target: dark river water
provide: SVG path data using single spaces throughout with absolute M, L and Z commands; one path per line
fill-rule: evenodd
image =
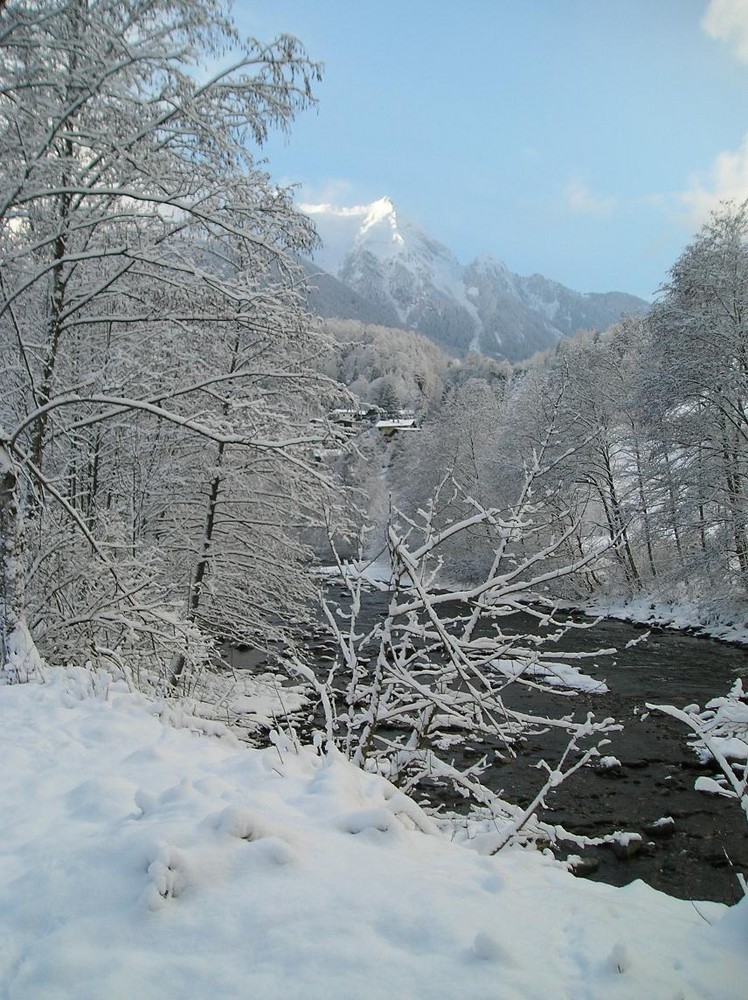
M 591 710 L 599 720 L 610 715 L 624 726 L 621 732 L 612 733 L 603 754 L 615 756 L 623 766 L 614 770 L 583 768 L 547 797 L 547 808 L 539 813 L 540 818 L 577 833 L 597 837 L 619 830 L 641 833 L 647 846 L 641 854 L 621 860 L 607 847 L 571 848 L 568 853 L 582 853 L 590 867 L 597 866 L 589 877 L 620 886 L 639 878 L 672 896 L 734 903 L 743 896 L 734 871 L 748 872 L 748 824 L 737 802 L 693 790 L 697 775 L 716 773 L 700 763 L 689 745 L 687 728 L 660 713 L 646 713 L 646 702 L 660 702 L 681 707 L 695 702 L 703 706 L 710 698 L 726 694 L 737 676 L 748 680 L 748 649 L 667 630 L 652 629 L 648 640 L 627 649 L 629 641 L 640 638 L 645 629 L 609 618 L 588 630 L 575 631 L 560 643 L 560 648 L 583 650 L 616 647 L 617 655 L 580 663 L 585 672 L 608 683 L 609 693 L 577 695 L 574 699 L 511 685 L 504 694 L 508 706 L 554 717 L 571 713 L 583 720 Z M 534 737 L 517 747 L 518 759 L 492 766 L 482 780 L 507 800 L 523 807 L 529 804 L 542 783 L 542 774 L 531 765 L 544 758 L 553 766 L 564 743 L 551 733 Z M 389 595 L 374 592 L 367 594 L 360 624 L 367 628 L 385 615 Z M 670 837 L 654 837 L 645 827 L 663 817 L 672 817 L 674 824 Z M 309 647 L 327 670 L 330 652 L 320 645 L 319 633 L 309 636 Z M 458 752 L 455 763 L 476 760 L 486 748 L 470 739 L 464 754 Z M 533 629 L 533 619 L 514 616 L 508 629 Z
M 681 707 L 694 702 L 702 706 L 712 697 L 726 694 L 738 675 L 748 679 L 748 649 L 664 630 L 652 630 L 648 640 L 626 650 L 626 643 L 640 636 L 644 630 L 620 621 L 605 620 L 588 632 L 574 634 L 576 648 L 615 647 L 621 652 L 585 671 L 606 681 L 609 693 L 578 696 L 578 712 L 593 711 L 597 717 L 612 716 L 624 726 L 621 732 L 610 734 L 610 745 L 603 750 L 621 761 L 621 770 L 582 769 L 549 797 L 541 818 L 594 837 L 616 830 L 639 832 L 649 844 L 648 852 L 622 861 L 607 848 L 590 848 L 585 854 L 600 864 L 591 877 L 620 886 L 638 878 L 673 896 L 733 903 L 743 896 L 734 871 L 748 872 L 748 824 L 737 802 L 693 790 L 697 775 L 716 773 L 701 764 L 689 745 L 687 727 L 660 713 L 645 711 L 646 702 L 671 704 Z M 503 788 L 506 799 L 522 805 L 530 801 L 538 779 L 525 764 L 548 753 L 548 742 L 542 738 L 521 749 L 520 759 L 492 770 L 491 785 Z M 517 690 L 515 704 L 542 706 L 545 711 L 563 714 L 567 701 L 550 695 L 531 696 Z M 673 835 L 665 838 L 648 835 L 645 827 L 664 816 L 675 820 Z

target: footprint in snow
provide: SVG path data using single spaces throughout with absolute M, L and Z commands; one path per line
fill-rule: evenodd
M 345 814 L 336 821 L 336 826 L 343 832 L 355 835 L 370 831 L 381 833 L 389 833 L 398 827 L 398 821 L 389 811 L 379 808 L 371 808 Z
M 515 967 L 517 962 L 513 955 L 495 937 L 484 931 L 476 933 L 472 948 L 473 957 L 482 961 L 499 963 L 508 967 Z
M 149 880 L 143 894 L 144 900 L 151 911 L 160 909 L 170 900 L 180 897 L 190 884 L 189 869 L 185 853 L 170 845 L 160 845 L 153 849 L 147 869 Z

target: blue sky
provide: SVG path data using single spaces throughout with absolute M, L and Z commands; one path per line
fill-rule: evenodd
M 238 0 L 234 12 L 241 31 L 267 41 L 282 31 L 299 36 L 312 58 L 325 62 L 318 107 L 299 116 L 289 138 L 273 137 L 264 150 L 274 179 L 301 185 L 299 201 L 354 205 L 389 195 L 400 211 L 416 219 L 465 263 L 484 251 L 493 253 L 519 274 L 539 272 L 581 291 L 624 290 L 650 298 L 667 276 L 667 270 L 720 198 L 748 198 L 748 0 L 246 0 Z

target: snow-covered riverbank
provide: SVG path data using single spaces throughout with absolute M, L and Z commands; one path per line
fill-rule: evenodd
M 581 609 L 590 616 L 597 617 L 615 618 L 633 623 L 677 630 L 736 644 L 748 646 L 748 624 L 745 607 L 721 605 L 719 609 L 709 607 L 702 603 L 687 601 L 666 601 L 645 595 L 641 595 L 632 598 L 614 597 L 599 597 Z
M 494 857 L 482 857 L 480 839 L 468 847 L 447 841 L 413 803 L 379 777 L 358 772 L 337 755 L 324 756 L 283 743 L 258 752 L 241 746 L 230 736 L 201 735 L 167 724 L 161 707 L 102 676 L 73 669 L 46 671 L 45 682 L 0 688 L 0 740 L 2 747 L 0 886 L 2 894 L 0 992 L 1 998 L 258 997 L 314 998 L 441 997 L 741 997 L 748 977 L 748 899 L 734 908 L 672 899 L 638 882 L 622 890 L 576 879 L 544 854 L 514 848 Z
M 632 623 L 672 629 L 736 644 L 748 646 L 748 615 L 744 604 L 720 601 L 717 607 L 704 602 L 682 599 L 666 600 L 659 596 L 647 593 L 631 597 L 619 595 L 598 596 L 584 605 L 560 600 L 559 607 L 571 611 L 580 611 L 591 617 L 614 618 Z M 358 575 L 370 584 L 382 586 L 391 583 L 392 571 L 385 558 L 377 561 L 346 565 L 346 572 L 351 575 Z M 337 566 L 319 567 L 319 574 L 333 579 L 341 573 Z M 458 591 L 462 586 L 448 581 L 442 581 L 443 588 Z

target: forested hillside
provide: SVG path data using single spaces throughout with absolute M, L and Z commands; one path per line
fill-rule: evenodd
M 419 413 L 420 433 L 396 439 L 387 452 L 388 485 L 404 515 L 411 517 L 440 491 L 434 525 L 444 528 L 464 507 L 464 493 L 488 509 L 510 510 L 534 454 L 545 451 L 542 487 L 535 490 L 534 546 L 565 535 L 557 557 L 584 564 L 553 583 L 557 595 L 580 601 L 607 595 L 624 601 L 645 595 L 660 603 L 693 602 L 705 617 L 729 605 L 728 617 L 742 616 L 748 568 L 746 493 L 746 364 L 744 314 L 748 292 L 748 211 L 745 205 L 725 205 L 677 260 L 650 315 L 627 317 L 607 330 L 587 330 L 514 367 L 472 353 L 462 360 L 447 357 L 418 334 L 348 321 L 326 320 L 326 329 L 335 338 L 325 372 L 346 384 L 357 399 L 391 412 L 401 408 Z M 444 544 L 445 574 L 468 581 L 490 563 L 497 537 L 484 524 Z
M 422 506 L 445 475 L 487 507 L 510 507 L 524 468 L 544 440 L 548 449 L 542 489 L 536 493 L 536 544 L 570 528 L 563 546 L 568 558 L 598 550 L 600 558 L 566 580 L 566 595 L 578 598 L 609 592 L 632 596 L 643 592 L 663 600 L 694 600 L 706 609 L 727 601 L 738 615 L 745 601 L 748 561 L 746 554 L 747 390 L 745 311 L 748 300 L 748 211 L 745 205 L 726 205 L 700 233 L 675 264 L 651 316 L 627 318 L 607 331 L 586 331 L 494 381 L 475 376 L 449 387 L 440 406 L 429 413 L 418 441 L 402 440 L 393 458 L 392 483 L 407 512 Z M 449 557 L 452 571 L 469 577 L 493 547 L 475 534 L 468 546 L 461 540 Z M 453 501 L 442 503 L 440 524 L 454 516 Z

